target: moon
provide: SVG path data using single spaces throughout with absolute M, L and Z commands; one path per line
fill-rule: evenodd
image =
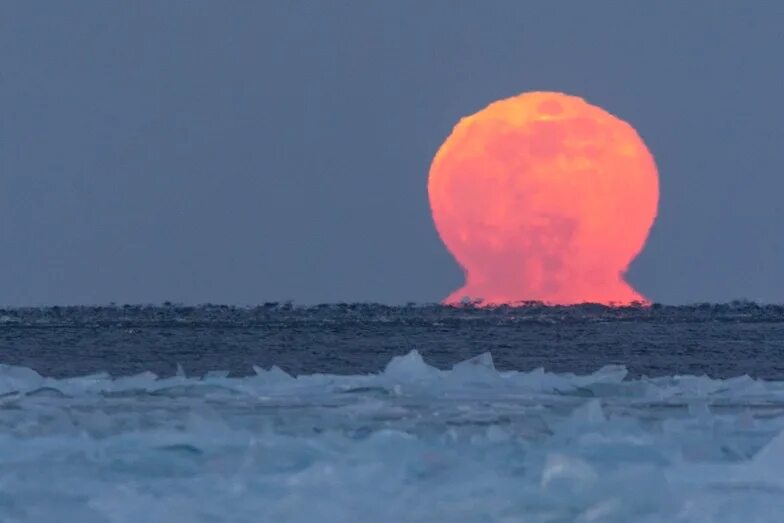
M 656 216 L 659 196 L 658 175 L 655 160 L 632 125 L 581 98 L 557 92 L 530 92 L 494 102 L 472 115 L 462 118 L 436 153 L 429 172 L 428 193 L 434 222 L 440 237 L 465 272 L 465 284 L 443 300 L 450 305 L 468 298 L 481 304 L 497 304 L 537 301 L 553 304 L 598 303 L 620 305 L 648 301 L 623 279 L 629 265 L 643 248 Z

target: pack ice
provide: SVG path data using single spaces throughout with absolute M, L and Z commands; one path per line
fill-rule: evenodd
M 223 372 L 161 378 L 149 373 L 116 379 L 104 374 L 53 380 L 24 367 L 0 366 L 0 522 L 264 522 L 277 523 L 319 522 L 526 523 L 549 522 L 784 522 L 784 384 L 741 377 L 725 380 L 697 376 L 627 379 L 624 367 L 608 366 L 588 375 L 496 371 L 490 354 L 483 354 L 444 371 L 428 365 L 416 351 L 393 359 L 376 375 L 289 375 L 277 367 L 255 370 L 254 377 L 234 378 Z

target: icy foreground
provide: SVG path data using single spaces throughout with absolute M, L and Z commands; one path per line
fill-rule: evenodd
M 218 371 L 199 378 L 182 376 L 160 379 L 150 373 L 114 379 L 105 374 L 53 380 L 24 367 L 0 366 L 0 522 L 336 522 L 510 523 L 568 522 L 780 522 L 784 513 L 784 382 L 764 382 L 745 377 L 721 380 L 690 376 L 627 380 L 624 367 L 609 366 L 584 376 L 543 372 L 497 372 L 488 353 L 442 371 L 427 365 L 415 351 L 392 360 L 381 373 L 363 376 L 312 375 L 293 377 L 275 367 L 246 378 L 232 378 Z

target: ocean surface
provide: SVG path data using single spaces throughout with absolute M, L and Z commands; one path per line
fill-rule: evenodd
M 424 523 L 649 522 L 782 522 L 784 503 L 784 306 L 736 303 L 682 307 L 525 306 L 492 308 L 345 304 L 305 307 L 271 303 L 255 308 L 159 306 L 75 307 L 0 310 L 0 522 L 420 522 Z

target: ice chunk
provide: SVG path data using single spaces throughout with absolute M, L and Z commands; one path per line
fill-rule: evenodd
M 476 356 L 455 364 L 452 368 L 453 371 L 473 371 L 478 370 L 495 372 L 495 368 L 492 356 L 490 352 L 485 352 Z
M 0 394 L 6 394 L 12 392 L 25 391 L 37 388 L 41 386 L 44 380 L 38 373 L 31 369 L 19 366 L 0 364 Z
M 252 368 L 258 378 L 262 379 L 263 383 L 270 385 L 288 383 L 292 382 L 296 379 L 278 367 L 279 366 L 274 365 L 267 370 L 255 365 Z
M 597 399 L 592 399 L 575 409 L 570 416 L 570 421 L 572 425 L 581 427 L 592 426 L 606 422 L 606 418 L 602 406 L 601 401 Z
M 782 491 L 782 501 L 784 504 L 784 430 L 775 436 L 770 442 L 759 451 L 747 465 L 743 466 L 737 475 L 738 478 L 749 481 L 759 481 L 778 486 Z
M 396 356 L 386 365 L 383 374 L 386 378 L 404 382 L 433 380 L 441 376 L 441 371 L 425 363 L 418 351 L 414 349 L 404 356 Z
M 479 355 L 454 365 L 448 375 L 451 382 L 462 382 L 465 384 L 489 384 L 493 383 L 500 384 L 501 378 L 494 366 L 492 356 L 488 351 Z
M 592 483 L 598 480 L 599 477 L 592 467 L 585 461 L 579 458 L 557 453 L 548 454 L 542 473 L 541 484 L 545 488 L 553 486 L 553 484 L 560 483 L 559 488 L 564 488 L 565 484 L 575 484 L 586 488 Z

